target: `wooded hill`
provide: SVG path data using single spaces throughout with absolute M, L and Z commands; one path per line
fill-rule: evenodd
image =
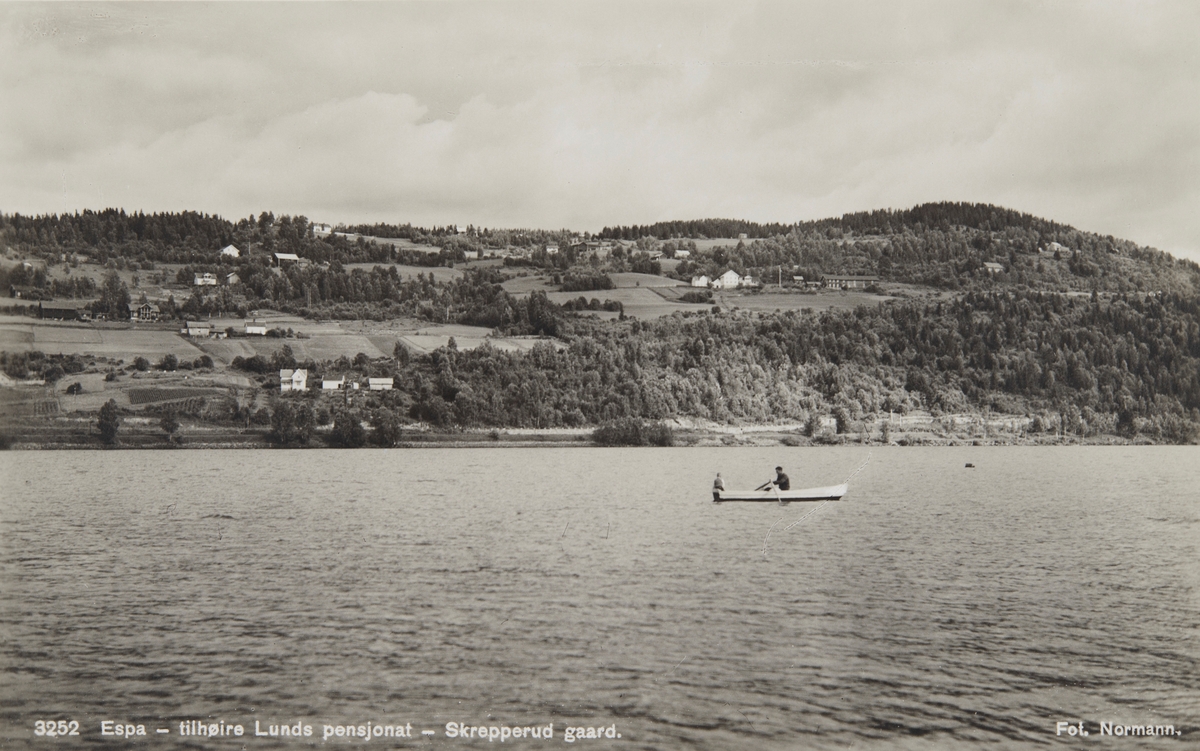
M 346 270 L 344 263 L 409 260 L 405 250 L 337 237 L 315 237 L 306 219 L 266 215 L 234 222 L 193 214 L 142 216 L 113 211 L 56 217 L 0 216 L 0 244 L 55 263 L 67 249 L 114 264 L 184 262 L 183 276 L 210 269 L 237 269 L 242 282 L 213 292 L 198 289 L 168 310 L 193 317 L 267 306 L 317 317 L 388 318 L 401 316 L 493 327 L 506 333 L 557 335 L 568 346 L 523 353 L 448 350 L 372 364 L 372 374 L 392 373 L 400 389 L 380 410 L 445 426 L 545 427 L 594 425 L 622 418 L 698 417 L 723 422 L 801 421 L 837 413 L 842 422 L 919 409 L 948 413 L 993 411 L 1037 416 L 1040 428 L 1077 433 L 1139 434 L 1165 441 L 1189 441 L 1200 419 L 1200 266 L 1154 250 L 997 207 L 968 204 L 931 204 L 904 211 L 880 211 L 759 230 L 771 236 L 693 253 L 678 273 L 736 271 L 774 277 L 774 270 L 878 275 L 884 284 L 927 285 L 952 293 L 940 302 L 909 300 L 820 314 L 711 311 L 647 321 L 600 321 L 562 309 L 538 292 L 518 300 L 503 290 L 500 269 L 473 269 L 453 282 L 435 282 L 431 275 L 403 281 L 392 268 Z M 454 264 L 465 246 L 485 236 L 431 233 L 454 244 L 438 253 L 418 253 L 425 264 Z M 580 268 L 588 274 L 624 269 L 643 256 L 636 249 Z M 313 264 L 270 268 L 268 249 L 298 253 Z M 686 226 L 650 225 L 636 247 L 651 251 L 654 232 L 680 234 Z M 217 251 L 226 242 L 243 242 L 253 250 L 237 260 L 221 259 Z M 6 284 L 37 274 L 20 266 L 4 271 Z M 552 259 L 556 270 L 577 260 L 565 251 Z
M 1200 301 L 1179 296 L 1120 298 L 1106 301 L 1055 294 L 999 292 L 972 293 L 946 303 L 905 302 L 811 315 L 794 312 L 772 315 L 743 313 L 679 314 L 648 322 L 573 321 L 569 347 L 560 352 L 548 347 L 527 355 L 506 353 L 486 347 L 468 352 L 445 350 L 406 363 L 394 373 L 412 400 L 411 414 L 441 425 L 551 427 L 595 424 L 630 416 L 651 419 L 685 416 L 728 422 L 800 421 L 844 411 L 850 420 L 920 409 L 951 413 L 988 411 L 1038 415 L 1041 427 L 1083 435 L 1099 433 L 1142 434 L 1168 441 L 1187 441 L 1200 417 Z

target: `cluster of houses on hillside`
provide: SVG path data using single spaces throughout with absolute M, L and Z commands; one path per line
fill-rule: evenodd
M 361 381 L 348 380 L 345 375 L 336 379 L 322 379 L 319 391 L 361 391 L 364 385 L 368 391 L 383 391 L 394 390 L 394 381 L 391 377 L 379 378 L 367 378 L 365 382 Z M 308 371 L 304 369 L 281 369 L 279 372 L 281 392 L 308 391 Z
M 211 323 L 206 321 L 187 321 L 180 331 L 181 334 L 192 338 L 226 338 L 233 328 L 223 330 L 214 329 Z M 246 320 L 244 324 L 242 335 L 249 336 L 267 336 L 268 328 L 267 323 L 256 320 Z M 157 306 L 150 306 L 156 310 Z M 238 333 L 233 331 L 234 335 Z
M 719 276 L 711 279 L 705 275 L 698 276 L 691 279 L 691 286 L 715 289 L 753 288 L 761 285 L 750 275 L 742 276 L 733 270 L 729 270 Z
M 791 276 L 791 285 L 811 289 L 864 289 L 879 282 L 879 277 L 872 275 L 857 275 L 829 274 L 818 280 L 807 280 L 802 276 Z M 743 277 L 731 269 L 717 277 L 712 279 L 705 275 L 693 277 L 690 283 L 692 287 L 719 289 L 757 288 L 763 287 L 763 283 L 749 275 Z

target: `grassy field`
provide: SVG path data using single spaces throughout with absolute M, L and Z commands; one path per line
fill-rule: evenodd
M 710 250 L 714 248 L 723 246 L 736 247 L 739 241 L 737 238 L 710 238 L 706 239 L 700 239 L 694 240 L 698 251 Z M 740 242 L 748 243 L 753 241 L 752 240 L 748 239 Z
M 66 324 L 54 322 L 36 322 L 26 319 L 28 323 L 0 322 L 0 348 L 9 351 L 40 351 L 47 354 L 86 355 L 131 359 L 140 355 L 155 362 L 166 354 L 175 354 L 178 358 L 192 360 L 203 354 L 197 347 L 171 330 L 117 329 L 100 329 L 87 324 Z
M 558 290 L 560 286 L 553 284 L 549 275 L 543 274 L 531 274 L 523 276 L 517 276 L 504 281 L 501 286 L 510 294 L 516 296 L 524 296 L 534 291 L 553 292 Z
M 630 272 L 617 272 L 608 274 L 617 288 L 658 287 L 674 287 L 682 284 L 678 280 L 656 275 Z
M 769 287 L 760 292 L 722 291 L 714 292 L 714 303 L 725 309 L 739 309 L 766 312 L 810 309 L 815 312 L 839 308 L 852 308 L 862 305 L 874 305 L 892 298 L 864 292 L 840 291 L 822 291 L 811 294 L 785 290 L 781 291 Z
M 546 295 L 551 301 L 560 304 L 582 297 L 589 301 L 594 298 L 601 301 L 610 300 L 622 303 L 626 315 L 646 319 L 661 317 L 677 311 L 699 311 L 709 309 L 711 305 L 685 303 L 672 299 L 668 299 L 653 288 L 645 287 L 581 292 L 556 292 Z M 604 317 L 612 317 L 618 315 L 614 313 Z
M 308 359 L 316 361 L 333 360 L 344 356 L 352 359 L 361 352 L 372 358 L 390 356 L 391 351 L 384 352 L 368 337 L 340 331 L 336 333 L 314 335 L 308 338 L 271 338 L 258 336 L 254 337 L 219 340 L 200 340 L 197 345 L 215 359 L 227 364 L 239 356 L 246 358 L 258 355 L 268 358 L 285 346 L 289 346 L 298 362 Z

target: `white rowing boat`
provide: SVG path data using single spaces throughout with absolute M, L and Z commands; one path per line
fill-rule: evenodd
M 745 490 L 730 490 L 720 491 L 719 498 L 715 498 L 714 502 L 740 501 L 747 502 L 772 502 L 783 503 L 809 501 L 825 501 L 838 500 L 848 491 L 848 482 L 839 485 L 800 489 L 779 490 L 773 487 L 763 489 Z

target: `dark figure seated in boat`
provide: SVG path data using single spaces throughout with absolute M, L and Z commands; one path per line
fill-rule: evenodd
M 785 491 L 790 489 L 790 481 L 788 475 L 783 472 L 782 467 L 776 467 L 775 470 L 777 475 L 772 484 L 776 486 L 779 490 L 783 490 Z

